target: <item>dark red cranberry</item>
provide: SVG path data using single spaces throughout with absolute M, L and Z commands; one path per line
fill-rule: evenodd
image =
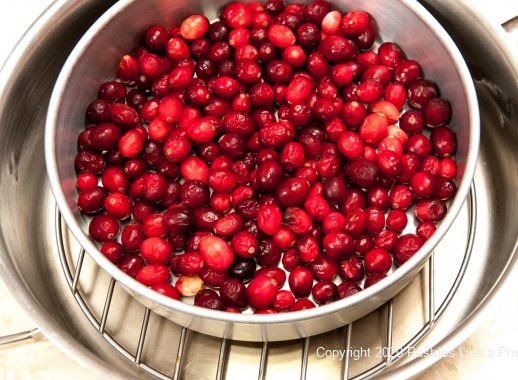
M 247 259 L 238 257 L 240 258 L 236 258 L 229 268 L 228 270 L 229 276 L 237 279 L 243 282 L 248 282 L 254 275 L 256 271 L 256 262 L 252 259 Z
M 337 292 L 338 298 L 342 299 L 357 293 L 361 291 L 362 290 L 360 286 L 353 282 L 352 282 L 345 280 L 337 286 Z
M 427 102 L 431 99 L 436 98 L 439 94 L 437 87 L 434 83 L 428 80 L 424 79 L 418 79 L 409 83 L 408 88 L 408 100 L 411 105 L 416 108 L 422 108 L 426 102 Z
M 224 305 L 220 297 L 214 290 L 208 289 L 203 289 L 196 293 L 193 304 L 196 306 L 202 307 L 215 310 L 224 310 Z
M 433 129 L 430 136 L 431 146 L 432 151 L 433 150 L 434 154 L 441 158 L 448 158 L 452 156 L 456 153 L 457 147 L 457 142 L 455 133 L 449 128 L 445 126 L 440 126 Z
M 278 247 L 270 240 L 264 240 L 260 242 L 259 251 L 256 256 L 256 260 L 258 264 L 264 267 L 268 267 L 277 266 L 281 259 L 282 253 L 279 247 Z
M 333 283 L 329 281 L 318 281 L 314 286 L 312 290 L 312 294 L 313 298 L 317 304 L 322 305 L 334 301 L 338 297 L 337 286 Z
M 95 213 L 101 210 L 104 206 L 105 200 L 108 194 L 104 188 L 98 186 L 94 186 L 96 187 L 86 189 L 80 192 L 77 200 L 77 204 L 80 211 L 84 213 L 89 214 Z
M 234 278 L 230 278 L 221 286 L 220 293 L 220 297 L 224 304 L 233 306 L 239 308 L 243 308 L 247 306 L 247 301 L 246 288 L 240 280 Z
M 136 277 L 140 270 L 144 265 L 144 261 L 140 255 L 133 254 L 135 255 L 129 255 L 123 258 L 118 265 L 117 267 L 130 276 L 134 278 Z

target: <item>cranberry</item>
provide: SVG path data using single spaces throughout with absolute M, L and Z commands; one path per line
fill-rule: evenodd
M 276 47 L 283 49 L 295 44 L 296 38 L 293 32 L 289 27 L 282 25 L 275 24 L 270 26 L 267 33 L 267 37 L 269 42 Z
M 88 214 L 92 214 L 97 212 L 103 209 L 106 199 L 108 195 L 105 189 L 96 185 L 95 187 L 83 190 L 79 194 L 77 201 L 78 207 L 81 212 Z
M 297 311 L 314 308 L 316 305 L 310 300 L 306 298 L 301 298 L 303 299 L 300 299 L 295 302 L 290 310 L 291 311 Z
M 261 309 L 267 307 L 273 302 L 277 292 L 277 285 L 276 281 L 272 278 L 262 275 L 264 276 L 258 276 L 252 279 L 246 290 L 247 297 L 249 305 L 257 309 Z
M 151 285 L 151 289 L 165 296 L 178 300 L 182 297 L 176 288 L 170 284 L 166 282 L 163 283 L 158 283 Z
M 329 281 L 318 281 L 314 286 L 312 290 L 312 296 L 316 303 L 320 305 L 328 303 L 334 301 L 338 297 L 337 290 L 337 286 L 333 283 Z
M 220 290 L 220 297 L 224 304 L 233 306 L 239 308 L 243 308 L 248 305 L 247 298 L 247 292 L 245 287 L 242 282 L 237 279 L 230 278 L 222 286 Z
M 313 276 L 310 270 L 304 267 L 300 266 L 293 269 L 290 273 L 288 278 L 289 286 L 294 295 L 299 298 L 307 297 L 311 292 L 313 285 Z
M 208 204 L 210 196 L 209 189 L 208 185 L 200 181 L 194 180 L 190 180 L 181 185 L 180 192 L 180 198 L 182 203 L 186 206 L 192 209 L 202 207 Z
M 180 205 L 173 205 L 164 213 L 163 218 L 163 224 L 170 232 L 175 233 L 182 233 L 186 231 L 193 226 L 195 222 L 193 212 L 188 208 L 184 206 Z
M 287 290 L 280 290 L 276 295 L 273 302 L 272 301 L 272 306 L 275 310 L 280 311 L 286 311 L 290 310 L 293 306 L 295 302 L 295 298 L 293 294 L 293 293 Z
M 403 60 L 394 68 L 394 77 L 396 81 L 403 84 L 403 85 L 407 85 L 417 79 L 421 77 L 421 70 L 420 66 L 416 61 L 412 60 Z
M 319 45 L 319 49 L 326 58 L 330 61 L 335 63 L 338 62 L 342 62 L 346 60 L 355 58 L 358 53 L 358 48 L 356 44 L 351 40 L 338 36 L 330 35 L 325 38 Z
M 361 259 L 355 256 L 349 258 L 340 262 L 339 269 L 339 274 L 342 279 L 353 282 L 357 282 L 362 280 L 365 274 L 364 264 Z
M 193 304 L 196 306 L 202 307 L 215 310 L 224 310 L 224 305 L 220 297 L 214 290 L 208 289 L 203 289 L 196 293 Z
M 90 222 L 89 227 L 89 233 L 91 237 L 95 240 L 99 242 L 104 242 L 113 241 L 117 237 L 120 228 L 119 224 L 116 219 L 108 215 L 103 214 L 95 216 Z
M 356 283 L 345 280 L 337 286 L 337 292 L 338 298 L 342 299 L 357 293 L 361 291 L 362 289 Z
M 426 102 L 438 96 L 438 90 L 434 82 L 424 79 L 417 79 L 417 80 L 410 82 L 408 86 L 408 100 L 411 105 L 416 108 L 422 108 Z
M 264 164 L 259 165 L 256 171 L 256 185 L 259 190 L 268 191 L 273 191 L 279 184 L 282 179 L 283 175 L 283 170 L 280 164 L 276 161 L 271 160 L 263 163 Z
M 138 272 L 136 276 L 136 279 L 143 284 L 149 286 L 159 283 L 163 283 L 168 281 L 170 277 L 170 272 L 167 266 L 160 264 L 149 264 L 142 267 Z
M 393 250 L 395 263 L 400 266 L 414 255 L 424 243 L 424 240 L 418 235 L 411 234 L 407 234 L 401 236 L 398 240 Z
M 446 213 L 447 209 L 446 203 L 442 200 L 437 199 L 421 200 L 416 205 L 415 210 L 415 214 L 418 220 L 425 222 L 436 222 L 443 219 Z
M 137 255 L 128 255 L 122 259 L 117 267 L 130 276 L 134 278 L 136 277 L 140 270 L 144 265 L 144 261 L 141 256 Z
M 107 196 L 104 201 L 104 206 L 107 214 L 117 219 L 121 220 L 126 219 L 130 215 L 132 208 L 132 203 L 130 198 L 126 195 L 119 193 L 114 193 Z M 80 203 L 80 197 L 78 197 L 78 206 Z
M 130 55 L 124 55 L 121 59 L 118 65 L 117 71 L 117 75 L 121 80 L 126 81 L 133 81 L 137 79 L 139 74 L 140 69 L 139 68 L 139 64 L 138 60 L 134 57 Z
M 161 238 L 157 237 L 152 237 L 143 241 L 140 246 L 140 251 L 142 256 L 147 262 L 155 264 L 164 264 L 168 262 L 172 253 L 172 248 L 170 244 L 165 240 Z
M 276 190 L 276 199 L 282 207 L 298 206 L 304 202 L 308 196 L 310 187 L 307 181 L 303 179 L 299 178 L 289 178 L 280 183 Z
M 204 289 L 204 283 L 202 279 L 197 275 L 192 276 L 182 276 L 176 281 L 175 286 L 179 293 L 183 296 L 189 297 L 194 296 L 199 292 Z
M 399 232 L 400 232 L 406 227 L 408 220 L 407 216 L 405 212 L 401 210 L 391 210 L 388 215 L 386 219 L 386 223 L 387 227 L 394 231 Z
M 330 12 L 326 14 L 322 20 L 321 24 L 322 32 L 323 32 L 327 35 L 334 35 L 338 33 L 340 29 L 340 24 L 342 17 L 341 13 L 340 12 L 335 10 Z
M 441 158 L 448 158 L 454 155 L 456 151 L 457 147 L 456 135 L 452 130 L 445 126 L 440 126 L 433 129 L 430 136 L 431 147 L 435 155 Z
M 264 267 L 268 267 L 277 266 L 281 258 L 282 253 L 279 247 L 274 244 L 272 240 L 261 240 L 260 245 L 259 251 L 256 255 L 256 259 L 258 264 Z
M 374 162 L 361 158 L 349 164 L 348 171 L 348 177 L 351 182 L 356 185 L 360 187 L 366 188 L 370 188 L 376 185 L 379 168 Z
M 230 267 L 234 258 L 234 253 L 224 240 L 218 237 L 214 236 L 205 236 L 200 242 L 200 253 L 206 264 L 210 267 L 216 270 L 224 270 Z
M 180 33 L 182 37 L 188 40 L 196 40 L 202 37 L 208 31 L 209 27 L 209 23 L 206 17 L 198 14 L 194 14 L 186 18 L 181 24 L 180 29 Z
M 390 254 L 385 250 L 381 248 L 376 248 L 366 253 L 365 258 L 365 266 L 366 272 L 370 274 L 374 273 L 379 274 L 386 274 L 390 269 L 392 265 L 392 260 Z
M 196 180 L 206 182 L 209 170 L 207 164 L 202 160 L 196 157 L 187 157 L 182 163 L 180 167 L 181 172 L 183 177 L 187 180 Z
M 367 12 L 361 11 L 352 11 L 347 13 L 342 17 L 341 24 L 341 29 L 343 34 L 348 37 L 357 37 L 363 33 L 367 28 L 369 24 L 369 16 Z

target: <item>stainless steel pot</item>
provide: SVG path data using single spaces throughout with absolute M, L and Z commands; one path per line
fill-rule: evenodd
M 62 0 L 55 2 L 35 23 L 20 42 L 0 72 L 0 147 L 4 159 L 0 171 L 0 274 L 14 296 L 45 334 L 55 345 L 88 368 L 107 378 L 149 378 L 158 376 L 150 366 L 174 378 L 240 376 L 259 374 L 259 378 L 296 377 L 304 378 L 306 374 L 329 378 L 345 378 L 341 362 L 314 358 L 313 345 L 323 344 L 329 347 L 346 348 L 348 343 L 367 347 L 385 344 L 386 307 L 350 325 L 345 331 L 338 330 L 311 339 L 272 344 L 259 344 L 223 341 L 177 328 L 174 324 L 150 314 L 116 285 L 105 328 L 99 333 L 110 277 L 94 262 L 87 257 L 79 271 L 76 251 L 70 265 L 60 260 L 61 240 L 57 240 L 56 207 L 46 176 L 43 161 L 43 133 L 48 102 L 56 77 L 74 45 L 88 27 L 110 4 L 101 0 L 75 1 Z M 503 33 L 470 8 L 470 0 L 456 1 L 423 1 L 424 5 L 436 16 L 458 45 L 472 72 L 480 104 L 482 127 L 481 149 L 474 181 L 477 196 L 471 203 L 479 216 L 473 225 L 476 231 L 473 249 L 442 316 L 428 325 L 423 319 L 423 303 L 428 296 L 421 291 L 420 284 L 427 282 L 427 274 L 410 284 L 394 303 L 394 320 L 396 328 L 391 344 L 398 348 L 416 326 L 428 326 L 419 344 L 414 340 L 411 345 L 423 351 L 447 352 L 457 346 L 480 325 L 509 281 L 518 272 L 517 247 L 518 179 L 515 174 L 518 170 L 518 61 L 504 41 Z M 439 301 L 452 290 L 449 273 L 454 279 L 467 242 L 467 213 L 466 205 L 435 253 L 446 257 L 442 265 L 435 256 L 435 281 L 432 288 Z M 391 378 L 407 378 L 417 374 L 441 357 L 430 355 L 425 357 L 407 357 L 402 361 L 389 362 Z M 363 373 L 362 378 L 384 370 L 372 371 L 377 364 L 360 360 L 347 363 L 352 375 Z M 142 320 L 148 315 L 149 329 L 143 347 L 139 351 Z M 67 250 L 79 249 L 66 232 Z M 74 275 L 81 273 L 80 278 L 74 289 Z M 400 319 L 397 314 L 398 309 L 408 318 Z
M 145 306 L 181 325 L 214 336 L 250 341 L 294 339 L 331 330 L 355 320 L 375 309 L 399 292 L 419 271 L 458 213 L 468 192 L 475 166 L 479 141 L 478 105 L 471 77 L 461 55 L 450 37 L 425 9 L 415 1 L 392 2 L 388 3 L 356 1 L 334 3 L 347 9 L 363 8 L 372 14 L 378 22 L 382 40 L 397 41 L 409 56 L 420 62 L 427 77 L 437 82 L 445 97 L 453 101 L 454 109 L 451 125 L 457 132 L 459 144 L 457 156 L 460 168 L 458 175 L 459 190 L 438 230 L 413 258 L 385 279 L 374 286 L 348 298 L 312 310 L 276 315 L 242 315 L 202 309 L 170 299 L 152 291 L 120 271 L 105 258 L 87 235 L 87 220 L 81 216 L 75 204 L 77 194 L 73 185 L 75 176 L 73 161 L 76 152 L 75 141 L 83 127 L 85 105 L 94 98 L 99 84 L 108 78 L 119 58 L 134 47 L 137 38 L 147 26 L 158 23 L 170 25 L 195 12 L 202 12 L 210 18 L 217 16 L 217 11 L 227 1 L 195 2 L 173 2 L 169 0 L 137 1 L 120 1 L 101 17 L 87 32 L 70 55 L 57 81 L 49 106 L 45 139 L 47 169 L 52 190 L 65 220 L 79 242 L 101 267 L 122 284 Z

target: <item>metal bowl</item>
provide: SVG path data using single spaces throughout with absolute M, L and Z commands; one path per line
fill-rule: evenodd
M 453 101 L 454 110 L 451 125 L 458 135 L 458 192 L 450 206 L 448 213 L 436 232 L 408 262 L 377 284 L 353 296 L 318 308 L 292 313 L 273 315 L 243 315 L 203 309 L 162 296 L 139 283 L 118 269 L 105 258 L 87 234 L 88 224 L 78 211 L 76 204 L 74 161 L 77 136 L 84 126 L 85 105 L 94 98 L 99 84 L 113 76 L 118 58 L 133 48 L 145 27 L 158 23 L 170 25 L 195 12 L 205 13 L 209 18 L 216 17 L 218 9 L 227 1 L 222 0 L 196 3 L 183 1 L 155 0 L 145 2 L 128 0 L 120 1 L 105 13 L 86 33 L 69 56 L 58 78 L 50 101 L 45 134 L 45 154 L 49 181 L 60 210 L 67 224 L 80 243 L 99 265 L 124 286 L 145 306 L 181 325 L 214 336 L 250 341 L 294 339 L 331 330 L 355 320 L 375 309 L 399 292 L 421 269 L 431 252 L 451 225 L 459 211 L 468 192 L 475 167 L 479 140 L 479 112 L 473 82 L 462 56 L 449 36 L 434 18 L 418 2 L 410 1 L 385 3 L 356 1 L 334 2 L 345 9 L 364 8 L 377 19 L 382 40 L 397 41 L 409 56 L 420 62 L 427 77 L 436 81 L 441 89 L 443 96 Z

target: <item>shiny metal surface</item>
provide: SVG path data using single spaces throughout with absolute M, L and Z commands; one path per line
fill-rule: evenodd
M 200 3 L 154 0 L 146 2 L 126 0 L 119 2 L 99 19 L 80 41 L 65 64 L 57 82 L 50 101 L 45 137 L 45 152 L 48 174 L 52 190 L 65 220 L 74 235 L 95 261 L 148 308 L 189 329 L 224 338 L 251 341 L 273 341 L 299 338 L 329 331 L 356 320 L 382 305 L 400 291 L 420 270 L 457 215 L 467 194 L 475 167 L 479 140 L 479 117 L 475 91 L 468 70 L 456 46 L 439 24 L 416 2 L 410 0 L 385 4 L 377 2 L 348 1 L 345 6 L 352 8 L 363 8 L 374 16 L 379 26 L 381 40 L 393 40 L 398 42 L 409 56 L 420 62 L 427 77 L 436 81 L 445 97 L 453 100 L 455 109 L 450 125 L 456 130 L 458 138 L 458 192 L 438 230 L 408 262 L 376 285 L 345 299 L 320 307 L 295 313 L 268 315 L 234 314 L 198 308 L 163 296 L 151 290 L 119 270 L 104 257 L 88 236 L 87 219 L 80 215 L 76 205 L 74 158 L 76 151 L 75 142 L 79 133 L 83 128 L 85 107 L 95 95 L 99 86 L 114 69 L 119 57 L 133 48 L 136 37 L 149 25 L 160 23 L 169 25 L 194 12 L 202 12 L 210 18 L 216 16 L 218 10 L 226 1 L 222 0 Z M 408 30 L 418 30 L 421 38 L 417 39 Z
M 43 132 L 46 106 L 57 74 L 74 42 L 107 4 L 97 1 L 59 1 L 31 28 L 0 74 L 0 146 L 4 157 L 0 174 L 0 190 L 3 200 L 0 204 L 0 273 L 16 298 L 46 335 L 61 349 L 105 378 L 149 378 L 146 374 L 120 354 L 91 325 L 70 291 L 60 263 L 55 228 L 55 203 L 50 193 L 43 166 Z M 429 8 L 439 6 L 434 12 L 458 44 L 474 75 L 481 107 L 482 125 L 481 153 L 474 182 L 477 190 L 476 208 L 478 213 L 474 249 L 459 288 L 441 318 L 416 348 L 422 349 L 450 350 L 464 340 L 480 323 L 509 276 L 517 273 L 516 247 L 518 234 L 517 203 L 518 179 L 515 174 L 518 167 L 518 88 L 518 68 L 500 33 L 479 15 L 470 11 L 467 1 L 449 2 L 428 1 Z M 267 356 L 261 343 L 236 343 L 227 348 L 227 364 L 222 373 L 228 378 L 239 377 L 300 378 L 303 348 L 307 346 L 306 378 L 341 378 L 342 362 L 317 358 L 315 350 L 320 344 L 330 348 L 344 348 L 348 342 L 354 347 L 364 346 L 365 338 L 370 344 L 379 345 L 372 337 L 384 338 L 385 321 L 381 310 L 359 321 L 352 335 L 340 330 L 312 338 L 310 346 L 301 341 L 268 344 Z M 186 331 L 181 340 L 183 378 L 213 378 L 217 371 L 221 340 Z M 180 328 L 151 313 L 144 348 L 144 359 L 155 361 L 165 371 L 173 371 Z M 436 298 L 447 292 L 457 263 L 454 259 L 466 244 L 465 235 L 468 214 L 465 207 L 435 253 L 444 252 L 446 260 L 436 274 Z M 426 312 L 419 306 L 424 300 L 414 285 L 421 280 L 418 276 L 401 295 L 403 314 L 393 316 L 396 328 L 392 342 L 397 345 L 423 323 Z M 115 287 L 110 312 L 123 314 L 122 320 L 136 324 L 143 319 L 145 309 L 122 289 Z M 92 303 L 99 310 L 97 318 L 101 318 L 106 296 L 95 292 L 94 285 L 107 275 L 87 256 L 81 272 Z M 407 357 L 391 366 L 391 372 L 383 371 L 383 377 L 406 378 L 417 374 L 441 356 Z M 140 330 L 121 330 L 121 320 L 108 318 L 107 325 L 121 337 L 120 343 L 136 354 Z M 371 366 L 371 362 L 348 360 L 349 367 L 356 366 L 355 371 Z M 176 369 L 168 375 L 175 377 Z

